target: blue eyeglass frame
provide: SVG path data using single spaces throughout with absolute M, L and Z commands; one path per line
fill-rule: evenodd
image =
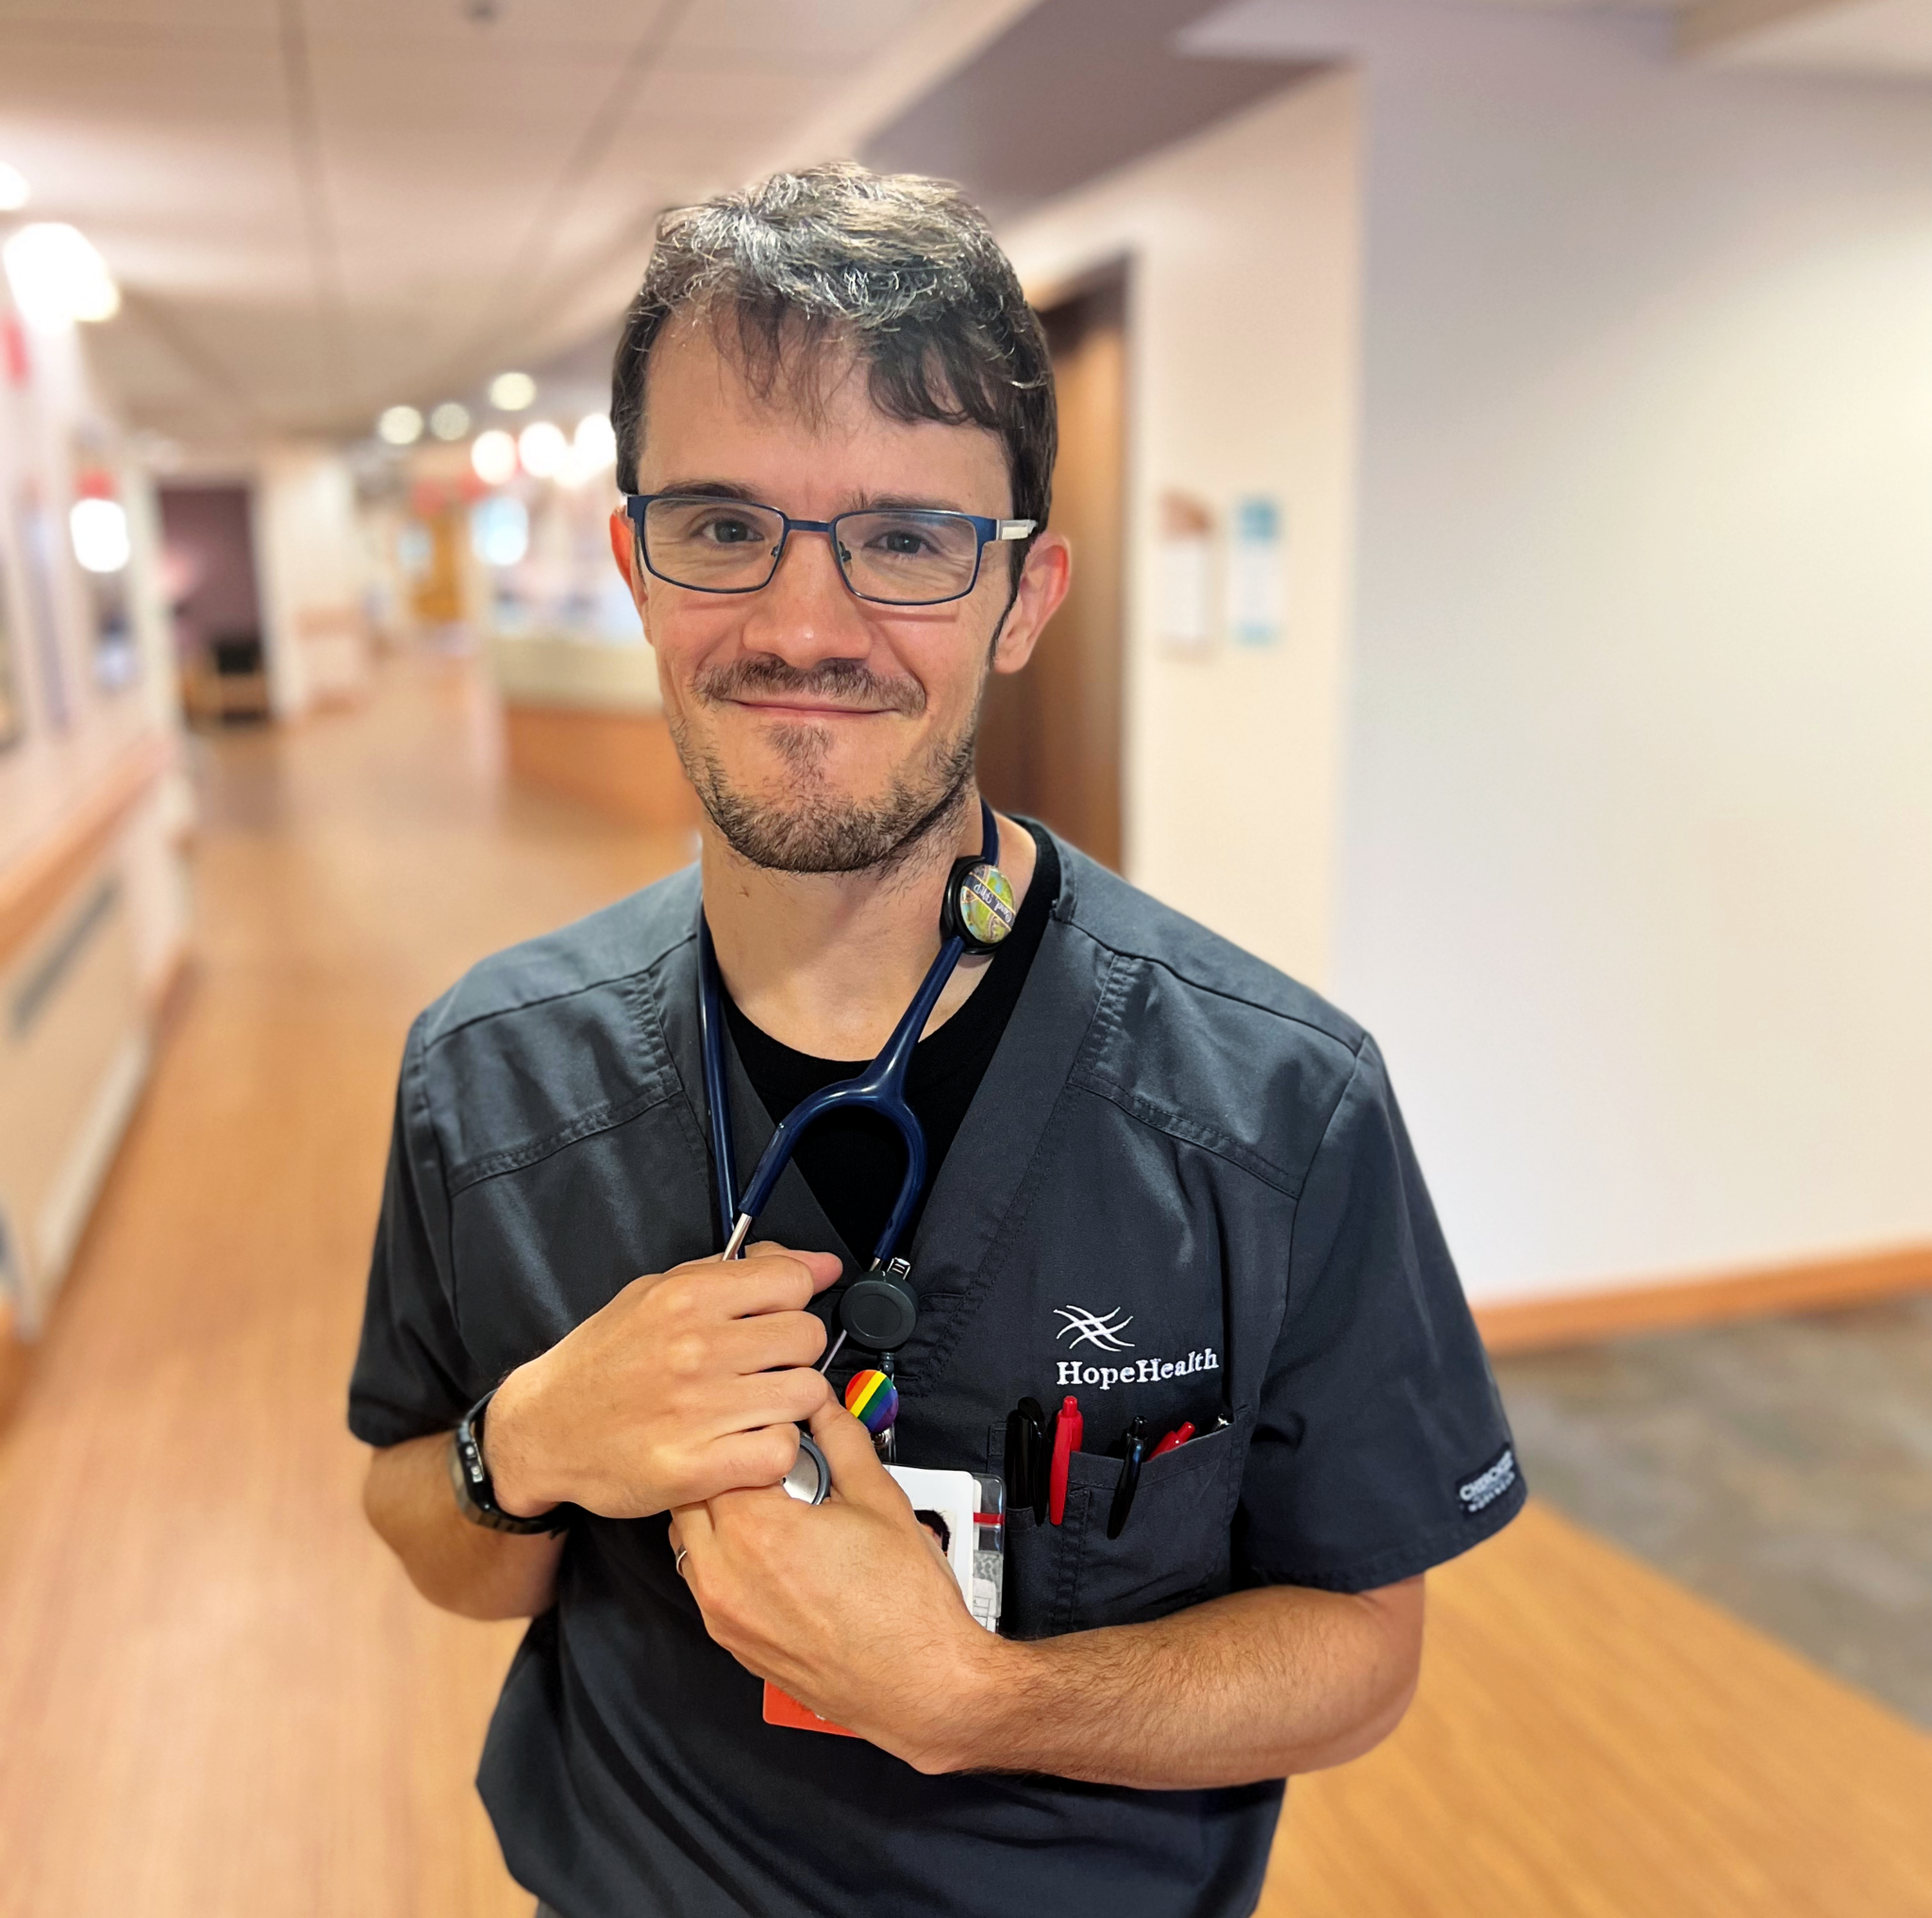
M 824 522 L 794 518 L 767 504 L 723 495 L 667 492 L 649 494 L 621 493 L 627 518 L 632 522 L 645 567 L 656 576 L 682 590 L 733 595 L 760 592 L 770 585 L 781 562 L 791 532 L 799 530 L 825 535 L 831 542 L 841 578 L 854 596 L 874 604 L 912 607 L 943 605 L 970 595 L 976 586 L 986 544 L 1027 540 L 1039 525 L 1030 519 L 1001 519 L 934 508 L 860 508 Z M 844 520 L 897 511 L 921 514 L 964 523 L 974 530 L 977 540 L 972 575 L 960 592 L 929 600 L 893 600 L 860 592 L 849 575 L 837 529 Z M 693 504 L 738 505 L 774 515 L 783 524 L 767 579 L 756 586 L 735 588 L 692 586 L 659 573 L 650 560 L 643 522 L 648 506 L 663 499 Z

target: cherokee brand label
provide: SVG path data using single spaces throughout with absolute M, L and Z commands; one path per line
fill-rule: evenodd
M 1457 1495 L 1467 1515 L 1474 1516 L 1507 1493 L 1515 1484 L 1518 1475 L 1512 1448 L 1506 1447 L 1495 1461 L 1475 1476 L 1457 1485 Z

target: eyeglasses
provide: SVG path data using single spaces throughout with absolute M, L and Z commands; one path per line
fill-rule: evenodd
M 653 575 L 672 585 L 707 592 L 743 593 L 762 590 L 774 577 L 792 530 L 826 534 L 844 582 L 855 596 L 894 606 L 931 606 L 959 599 L 974 591 L 986 543 L 1024 541 L 1036 529 L 1033 520 L 997 519 L 939 509 L 888 508 L 848 512 L 824 522 L 791 518 L 770 507 L 713 496 L 669 494 L 623 495 L 625 511 L 638 531 L 644 564 Z

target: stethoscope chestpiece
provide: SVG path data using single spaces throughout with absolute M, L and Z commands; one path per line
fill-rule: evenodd
M 824 1504 L 830 1492 L 832 1483 L 829 1464 L 822 1449 L 808 1434 L 801 1431 L 799 1435 L 799 1454 L 792 1467 L 781 1481 L 782 1489 L 792 1499 L 813 1506 Z
M 909 1282 L 910 1262 L 902 1258 L 895 1258 L 853 1281 L 841 1301 L 841 1325 L 854 1343 L 878 1353 L 894 1353 L 909 1340 L 917 1319 L 917 1296 Z
M 941 907 L 941 936 L 958 938 L 968 953 L 980 956 L 991 953 L 1012 932 L 1017 915 L 1013 888 L 1002 869 L 982 858 L 964 858 L 953 863 Z

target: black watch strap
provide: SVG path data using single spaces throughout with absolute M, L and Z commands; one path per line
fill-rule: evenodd
M 484 1418 L 494 1393 L 494 1387 L 463 1415 L 453 1434 L 450 1457 L 450 1474 L 458 1506 L 467 1519 L 481 1526 L 501 1532 L 524 1535 L 558 1532 L 566 1528 L 562 1507 L 534 1518 L 517 1517 L 503 1510 L 496 1501 L 493 1485 L 483 1453 Z

